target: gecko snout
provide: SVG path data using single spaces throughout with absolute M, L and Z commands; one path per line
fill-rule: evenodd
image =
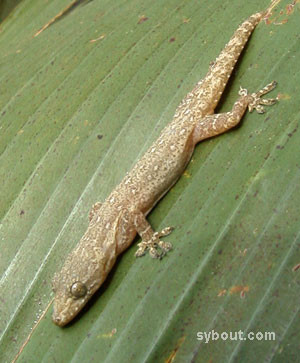
M 54 313 L 52 316 L 52 320 L 56 325 L 60 326 L 62 325 L 61 323 L 61 319 L 60 317 L 55 315 Z

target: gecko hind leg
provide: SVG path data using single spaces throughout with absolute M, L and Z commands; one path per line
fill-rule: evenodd
M 241 88 L 239 92 L 239 99 L 235 102 L 231 111 L 218 114 L 212 114 L 198 120 L 192 134 L 193 139 L 192 142 L 196 144 L 204 139 L 218 135 L 234 127 L 239 123 L 248 107 L 250 113 L 255 109 L 259 113 L 264 113 L 263 105 L 273 105 L 277 100 L 277 98 L 263 99 L 261 97 L 275 88 L 277 83 L 273 81 L 261 90 L 255 93 L 249 94 L 246 89 Z
M 151 226 L 147 220 L 142 212 L 136 212 L 134 218 L 134 225 L 138 234 L 139 234 L 143 241 L 138 244 L 138 249 L 135 254 L 136 257 L 140 257 L 144 255 L 148 249 L 149 250 L 149 254 L 152 258 L 156 258 L 161 259 L 166 253 L 172 249 L 171 243 L 160 240 L 160 237 L 168 236 L 172 231 L 174 227 L 167 227 L 159 232 L 154 232 Z

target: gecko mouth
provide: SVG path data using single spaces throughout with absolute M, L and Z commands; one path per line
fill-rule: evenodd
M 52 318 L 53 321 L 56 325 L 60 326 L 64 326 L 66 323 L 67 322 L 63 322 L 61 318 L 53 313 Z
M 70 314 L 66 315 L 62 314 L 58 314 L 54 311 L 52 315 L 52 320 L 55 325 L 62 327 L 68 324 L 73 319 L 76 314 L 72 315 Z
M 77 314 L 79 312 L 80 308 L 84 306 L 84 304 L 82 304 L 74 306 L 74 300 L 71 298 L 67 298 L 63 303 L 63 304 L 59 301 L 54 301 L 54 307 L 52 317 L 53 322 L 57 325 L 60 326 L 64 326 L 70 322 Z
M 52 315 L 52 319 L 53 323 L 61 327 L 66 325 L 71 321 L 72 317 L 68 315 L 63 315 L 65 314 L 58 313 L 54 310 L 53 314 Z

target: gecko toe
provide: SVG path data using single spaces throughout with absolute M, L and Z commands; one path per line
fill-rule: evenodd
M 162 258 L 160 253 L 159 253 L 155 247 L 150 247 L 149 250 L 149 254 L 151 258 L 160 259 Z
M 249 102 L 248 109 L 249 107 L 249 112 L 251 112 L 255 109 L 257 112 L 261 114 L 265 112 L 263 105 L 268 106 L 272 105 L 276 103 L 278 99 L 276 98 L 264 99 L 260 97 L 264 95 L 271 91 L 276 87 L 277 83 L 276 81 L 273 81 L 259 91 L 250 95 L 251 102 Z
M 146 243 L 142 241 L 142 242 L 138 244 L 138 249 L 135 253 L 135 257 L 143 257 L 141 256 L 145 255 L 147 248 L 148 248 L 147 243 Z
M 158 245 L 159 245 L 160 248 L 166 252 L 170 251 L 172 248 L 172 244 L 168 242 L 163 241 L 159 241 Z
M 159 237 L 163 237 L 169 235 L 174 229 L 174 227 L 170 227 L 172 226 L 168 227 L 167 227 L 161 230 L 161 232 L 159 232 Z

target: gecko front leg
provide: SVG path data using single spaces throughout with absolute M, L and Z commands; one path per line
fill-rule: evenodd
M 140 257 L 144 255 L 148 249 L 149 253 L 152 258 L 162 258 L 172 247 L 171 243 L 162 241 L 161 242 L 160 237 L 166 236 L 172 232 L 173 227 L 165 227 L 162 231 L 158 232 L 154 232 L 151 226 L 147 220 L 142 212 L 139 211 L 134 213 L 134 226 L 137 232 L 143 240 L 138 245 L 138 249 L 135 254 L 136 257 Z M 161 252 L 158 251 L 160 248 Z
M 231 111 L 226 113 L 214 114 L 205 117 L 199 120 L 193 131 L 193 141 L 195 145 L 200 141 L 207 138 L 212 137 L 227 131 L 228 129 L 232 128 L 238 124 L 243 116 L 248 107 L 250 113 L 255 109 L 259 113 L 264 113 L 263 105 L 273 105 L 277 100 L 276 98 L 266 99 L 262 99 L 261 96 L 271 91 L 276 87 L 277 83 L 273 81 L 261 90 L 255 93 L 249 94 L 246 89 L 240 89 L 239 93 L 240 97 L 235 103 Z

